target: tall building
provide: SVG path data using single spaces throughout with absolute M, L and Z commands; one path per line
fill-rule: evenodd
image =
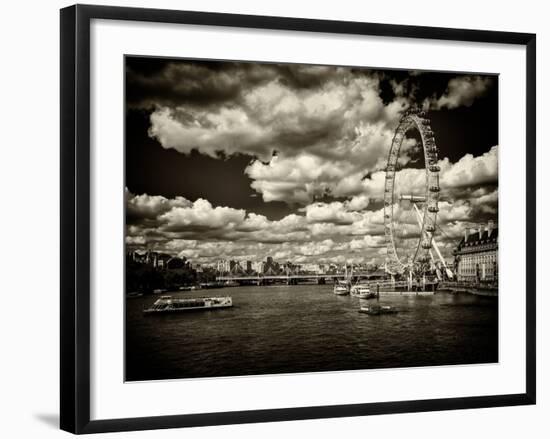
M 244 271 L 242 266 L 239 261 L 234 260 L 230 260 L 229 263 L 229 272 L 233 274 L 242 274 Z
M 229 273 L 230 271 L 230 261 L 226 260 L 219 260 L 217 264 L 217 271 L 221 273 Z
M 149 250 L 142 252 L 136 250 L 131 253 L 131 259 L 135 262 L 146 264 L 150 265 L 156 268 L 166 268 L 168 261 L 173 257 L 170 255 L 165 253 L 161 253 Z
M 477 230 L 466 230 L 454 253 L 458 281 L 467 282 L 493 282 L 498 280 L 498 227 L 495 226 L 493 221 L 489 221 L 486 227 L 479 226 Z
M 278 263 L 274 261 L 272 257 L 268 256 L 266 260 L 265 264 L 263 267 L 263 273 L 266 274 L 274 275 L 279 274 L 280 268 Z

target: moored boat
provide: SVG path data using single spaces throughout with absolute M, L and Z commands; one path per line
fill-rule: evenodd
M 348 295 L 350 294 L 350 290 L 349 285 L 347 282 L 339 282 L 335 284 L 333 291 L 335 295 Z
M 371 315 L 394 314 L 399 312 L 396 307 L 389 305 L 380 305 L 376 304 L 374 305 L 367 305 L 361 306 L 359 312 L 364 313 Z
M 162 296 L 154 302 L 152 306 L 142 311 L 146 314 L 163 313 L 198 310 L 207 310 L 232 307 L 232 298 L 228 296 L 222 297 L 181 298 L 174 298 L 171 296 Z
M 349 276 L 348 275 L 347 264 L 346 263 L 345 270 L 344 280 L 337 280 L 334 286 L 334 287 L 333 291 L 335 295 L 339 295 L 341 296 L 350 294 L 351 281 L 351 277 Z M 353 271 L 353 266 L 352 268 L 352 273 Z
M 356 284 L 351 287 L 350 292 L 351 296 L 357 297 L 361 299 L 367 299 L 374 298 L 376 297 L 376 293 L 372 292 L 368 286 L 364 284 Z

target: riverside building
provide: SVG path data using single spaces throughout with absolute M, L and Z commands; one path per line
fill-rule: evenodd
M 466 230 L 464 235 L 454 252 L 457 270 L 457 280 L 460 282 L 475 282 L 473 283 L 485 282 L 489 283 L 498 281 L 498 227 L 495 226 L 493 221 L 489 221 L 486 227 L 480 225 L 477 230 Z

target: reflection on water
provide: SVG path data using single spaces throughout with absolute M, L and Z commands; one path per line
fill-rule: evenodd
M 126 346 L 126 379 L 130 381 L 198 377 L 347 370 L 376 368 L 485 363 L 498 362 L 498 299 L 442 293 L 427 297 L 405 296 L 384 296 L 379 302 L 397 306 L 401 312 L 395 315 L 371 316 L 359 313 L 359 299 L 348 296 L 334 296 L 331 286 L 301 285 L 300 286 L 240 287 L 194 292 L 169 293 L 175 297 L 232 296 L 234 307 L 228 309 L 145 316 L 141 311 L 155 301 L 153 296 L 127 299 Z

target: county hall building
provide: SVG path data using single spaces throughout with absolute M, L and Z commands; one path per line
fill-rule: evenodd
M 496 282 L 498 279 L 498 227 L 495 227 L 493 221 L 489 221 L 486 227 L 479 226 L 477 230 L 474 229 L 470 230 L 466 229 L 464 236 L 459 243 L 454 253 L 455 257 L 457 280 L 460 282 Z

